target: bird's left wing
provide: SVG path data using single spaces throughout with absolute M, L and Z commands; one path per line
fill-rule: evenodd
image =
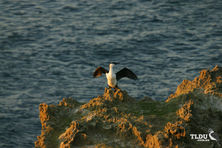
M 128 78 L 136 80 L 137 78 L 137 77 L 132 71 L 127 68 L 124 68 L 122 69 L 118 72 L 116 74 L 116 79 L 119 80 L 124 77 L 128 77 Z
M 107 73 L 108 73 L 108 71 L 102 67 L 98 67 L 93 74 L 94 78 L 101 76 L 103 72 L 104 74 Z

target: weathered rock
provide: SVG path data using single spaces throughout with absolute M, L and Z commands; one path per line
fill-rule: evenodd
M 217 67 L 208 72 L 202 72 L 201 76 L 192 81 L 183 84 L 167 102 L 161 101 L 157 101 L 147 98 L 137 100 L 129 96 L 126 91 L 109 89 L 105 88 L 104 94 L 96 98 L 92 99 L 87 103 L 83 104 L 79 103 L 73 99 L 64 99 L 57 105 L 40 104 L 39 108 L 40 112 L 40 119 L 42 126 L 42 132 L 35 143 L 35 147 L 59 147 L 63 148 L 76 147 L 110 147 L 146 147 L 150 148 L 167 147 L 201 147 L 203 143 L 197 142 L 189 137 L 191 133 L 208 133 L 208 129 L 211 128 L 216 132 L 221 140 L 222 136 L 222 109 L 221 84 L 220 80 L 221 72 L 221 68 Z M 206 147 L 220 147 L 221 143 L 218 141 L 212 141 L 204 143 Z M 205 89 L 211 90 L 213 91 L 205 91 Z
M 198 88 L 198 89 L 202 89 L 205 94 L 211 94 L 222 97 L 222 68 L 218 66 L 215 66 L 211 71 L 209 70 L 203 70 L 200 72 L 200 76 L 195 78 L 193 81 L 185 80 L 178 86 L 176 91 L 175 93 L 170 95 L 166 101 L 167 102 L 176 97 L 182 94 L 186 94 Z

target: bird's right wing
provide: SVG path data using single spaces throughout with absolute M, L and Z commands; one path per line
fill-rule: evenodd
M 101 76 L 103 72 L 104 74 L 107 73 L 108 73 L 108 71 L 102 67 L 98 67 L 93 74 L 94 78 Z
M 136 80 L 137 78 L 137 77 L 132 71 L 127 68 L 124 68 L 122 69 L 118 72 L 116 74 L 116 79 L 119 80 L 124 77 L 128 77 L 128 78 Z

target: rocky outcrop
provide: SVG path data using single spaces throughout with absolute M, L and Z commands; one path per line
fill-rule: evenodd
M 35 147 L 42 147 L 51 148 L 59 147 L 63 148 L 76 147 L 144 147 L 152 148 L 179 147 L 202 147 L 203 145 L 206 147 L 221 147 L 220 139 L 222 138 L 222 97 L 220 96 L 221 88 L 220 75 L 221 77 L 221 69 L 217 67 L 212 70 L 213 71 L 206 72 L 199 77 L 183 86 L 184 86 L 181 92 L 177 91 L 174 96 L 166 102 L 164 101 L 155 101 L 147 97 L 143 99 L 137 100 L 129 96 L 126 91 L 109 89 L 105 88 L 104 95 L 91 99 L 88 103 L 82 104 L 70 98 L 64 99 L 57 105 L 40 104 L 39 108 L 40 112 L 40 119 L 42 126 L 41 135 L 37 137 L 37 141 L 35 143 Z M 199 133 L 208 133 L 209 128 L 213 129 L 218 135 L 218 141 L 199 142 L 190 138 L 190 134 Z M 200 87 L 193 86 L 194 82 L 198 83 Z M 205 89 L 212 90 L 206 93 Z
M 166 101 L 167 102 L 176 97 L 182 94 L 186 94 L 194 90 L 195 89 L 202 89 L 204 94 L 210 94 L 222 97 L 222 68 L 218 66 L 217 66 L 211 70 L 203 70 L 200 72 L 200 76 L 196 77 L 193 81 L 185 80 L 178 86 L 175 93 L 170 95 Z

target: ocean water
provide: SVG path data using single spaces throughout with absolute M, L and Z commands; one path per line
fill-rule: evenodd
M 132 96 L 139 99 L 148 96 L 158 100 L 164 100 L 173 92 L 183 79 L 191 80 L 198 75 L 201 69 L 211 69 L 217 64 L 222 66 L 222 0 L 204 0 L 200 1 L 192 0 L 112 0 L 108 1 L 102 0 L 21 0 L 0 0 L 0 124 L 0 147 L 20 147 L 24 148 L 34 147 L 34 142 L 41 131 L 38 107 L 40 103 L 56 104 L 64 97 L 72 97 L 80 101 L 86 101 L 103 93 L 106 82 L 105 76 L 95 79 L 91 76 L 97 66 L 108 68 L 108 64 L 113 61 L 121 63 L 115 67 L 119 70 L 124 67 L 128 67 L 138 75 L 138 81 L 123 79 L 119 82 L 119 87 L 127 91 Z

